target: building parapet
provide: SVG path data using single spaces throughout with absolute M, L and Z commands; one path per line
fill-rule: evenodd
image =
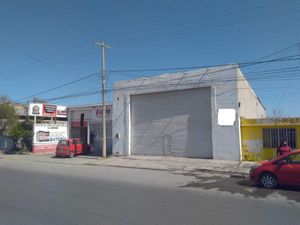
M 277 119 L 272 118 L 254 119 L 241 119 L 241 126 L 275 126 L 273 125 L 279 126 L 296 125 L 300 125 L 300 118 L 296 117 L 298 118 L 275 118 Z

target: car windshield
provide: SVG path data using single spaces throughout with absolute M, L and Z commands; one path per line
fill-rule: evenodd
M 64 145 L 69 146 L 69 141 L 67 140 L 60 140 L 58 144 L 60 145 Z

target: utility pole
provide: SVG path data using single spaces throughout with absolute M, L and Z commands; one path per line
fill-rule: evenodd
M 103 42 L 99 42 L 95 40 L 95 44 L 101 46 L 102 60 L 101 79 L 102 77 L 102 158 L 105 159 L 106 157 L 106 106 L 105 102 L 106 88 L 106 79 L 105 60 L 105 53 L 104 49 L 107 48 L 111 49 L 112 47 L 108 45 Z

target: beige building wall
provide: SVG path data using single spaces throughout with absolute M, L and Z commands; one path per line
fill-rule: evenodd
M 257 96 L 256 95 L 248 82 L 240 70 L 241 69 L 237 69 L 237 80 L 238 78 L 237 86 L 238 92 L 237 90 L 238 95 L 239 113 L 241 118 L 255 119 L 256 118 L 265 118 L 266 116 L 266 112 L 264 107 Z

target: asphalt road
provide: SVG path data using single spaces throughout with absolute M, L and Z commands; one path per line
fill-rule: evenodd
M 282 188 L 278 190 L 266 190 L 255 187 L 245 179 L 231 178 L 225 175 L 202 173 L 195 171 L 184 173 L 177 171 L 158 171 L 92 166 L 24 162 L 0 159 L 0 225 L 7 225 L 132 225 L 186 225 L 190 224 L 201 225 L 240 225 L 278 225 L 298 225 L 300 218 L 300 190 L 296 188 Z

